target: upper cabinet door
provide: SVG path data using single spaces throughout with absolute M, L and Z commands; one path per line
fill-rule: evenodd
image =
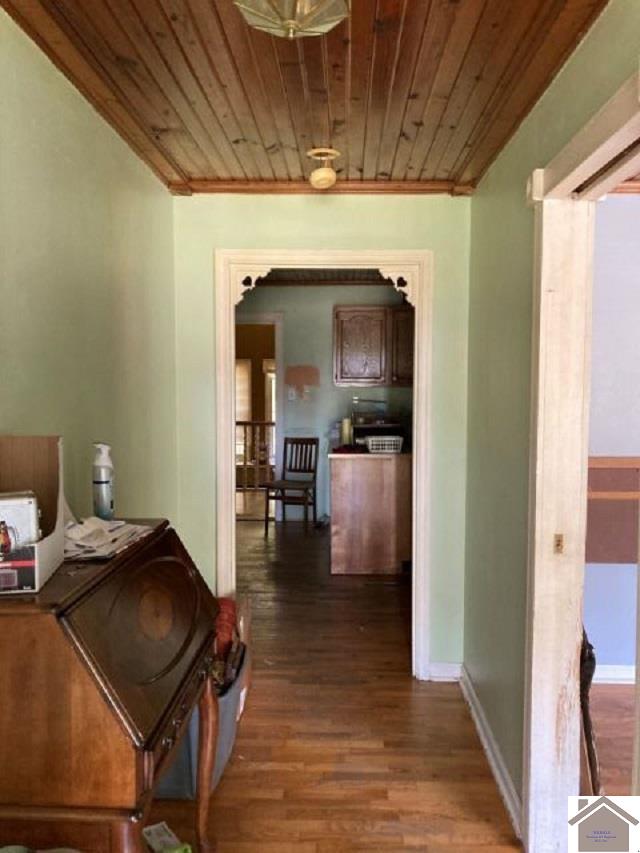
M 381 307 L 361 306 L 363 307 L 340 307 L 334 309 L 334 376 L 335 384 L 341 386 L 371 386 L 387 384 L 387 371 L 388 309 Z
M 414 343 L 414 310 L 408 306 L 392 310 L 392 344 L 391 367 L 391 379 L 393 385 L 408 386 L 413 383 Z

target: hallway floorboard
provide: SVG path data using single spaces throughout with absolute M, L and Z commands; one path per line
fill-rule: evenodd
M 328 530 L 303 532 L 302 524 L 272 525 L 268 540 L 263 539 L 262 525 L 245 522 L 238 526 L 238 591 L 252 597 L 254 679 L 231 763 L 215 795 L 212 819 L 219 853 L 260 853 L 421 850 L 431 853 L 506 853 L 519 848 L 458 685 L 417 682 L 410 677 L 410 578 L 330 576 Z M 188 841 L 188 805 L 163 803 L 155 807 L 156 817 L 166 819 Z

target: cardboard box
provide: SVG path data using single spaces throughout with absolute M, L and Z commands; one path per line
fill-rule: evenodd
M 0 492 L 33 491 L 37 498 L 41 516 L 42 538 L 37 542 L 0 556 L 0 595 L 38 592 L 64 559 L 64 497 L 63 474 L 63 447 L 62 438 L 58 436 L 0 436 Z

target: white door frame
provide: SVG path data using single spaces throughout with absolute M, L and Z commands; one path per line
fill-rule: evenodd
M 413 416 L 413 516 L 412 653 L 413 674 L 420 679 L 429 679 L 430 517 L 431 511 L 430 470 L 430 453 L 432 373 L 431 369 L 433 265 L 433 252 L 426 250 L 311 250 L 216 250 L 214 260 L 215 355 L 216 395 L 216 590 L 219 595 L 234 594 L 236 586 L 235 543 L 235 473 L 233 416 L 234 404 L 235 326 L 235 307 L 250 289 L 273 268 L 377 269 L 415 307 L 415 334 Z
M 248 313 L 235 318 L 235 325 L 273 325 L 275 329 L 276 396 L 276 443 L 275 464 L 277 473 L 282 467 L 282 460 L 283 444 L 279 440 L 278 429 L 282 430 L 284 423 L 284 402 L 285 398 L 284 387 L 284 315 L 281 311 L 271 313 Z M 281 518 L 281 502 L 275 502 L 276 520 Z
M 640 154 L 631 152 L 609 167 L 640 135 L 640 74 L 635 74 L 544 169 L 536 170 L 529 181 L 528 198 L 535 207 L 534 324 L 532 339 L 532 406 L 529 539 L 523 804 L 525 849 L 531 853 L 560 853 L 566 849 L 567 796 L 579 794 L 580 756 L 579 654 L 581 641 L 587 494 L 593 244 L 595 201 L 630 176 L 640 173 Z

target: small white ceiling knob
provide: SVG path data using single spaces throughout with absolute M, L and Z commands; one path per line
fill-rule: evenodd
M 314 148 L 307 151 L 307 156 L 322 163 L 318 168 L 314 169 L 309 178 L 310 183 L 313 188 L 319 190 L 326 190 L 335 185 L 337 179 L 337 175 L 332 165 L 332 161 L 340 156 L 340 152 L 332 148 Z

